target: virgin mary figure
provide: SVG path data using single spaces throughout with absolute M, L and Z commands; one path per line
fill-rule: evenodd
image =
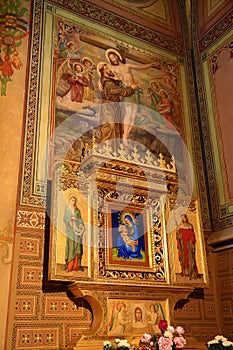
M 141 253 L 141 249 L 144 250 L 144 239 L 143 235 L 139 234 L 138 228 L 134 218 L 133 219 L 132 214 L 127 214 L 124 216 L 123 223 L 119 226 L 119 230 L 120 234 L 117 240 L 116 247 L 117 245 L 118 251 L 118 257 L 122 257 L 125 259 L 131 258 L 136 259 L 141 259 L 144 257 Z

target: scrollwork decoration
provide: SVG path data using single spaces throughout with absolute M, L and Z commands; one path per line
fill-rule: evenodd
M 17 49 L 21 44 L 22 39 L 29 34 L 28 29 L 28 23 L 22 18 L 27 11 L 28 11 L 25 7 L 21 7 L 21 1 L 8 0 L 10 1 L 3 1 L 0 5 L 0 22 L 1 26 L 0 33 L 0 72 L 1 92 L 1 96 L 6 96 L 6 86 L 7 82 L 12 81 L 11 77 L 13 76 L 14 70 L 20 70 L 23 65 L 19 53 Z

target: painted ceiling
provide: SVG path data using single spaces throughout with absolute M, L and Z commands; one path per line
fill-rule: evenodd
M 198 7 L 199 17 L 198 21 L 199 23 L 198 28 L 199 26 L 199 36 L 201 36 L 207 32 L 213 25 L 229 11 L 233 8 L 233 4 L 232 0 L 199 0 L 198 3 Z
M 112 11 L 113 13 L 121 15 L 133 21 L 144 25 L 149 28 L 154 29 L 164 34 L 178 39 L 181 38 L 181 25 L 180 27 L 178 0 L 111 0 L 105 0 L 104 2 L 100 0 L 89 0 L 94 4 Z
M 187 15 L 189 24 L 189 28 L 191 28 L 191 17 L 192 7 L 198 7 L 198 20 L 199 36 L 203 35 L 225 14 L 231 9 L 233 4 L 231 0 L 187 0 L 183 1 L 179 0 L 105 0 L 104 2 L 101 0 L 88 0 L 98 6 L 109 10 L 116 14 L 121 15 L 137 23 L 143 24 L 147 27 L 174 38 L 181 40 L 181 22 L 180 18 Z M 185 3 L 185 7 L 181 5 Z

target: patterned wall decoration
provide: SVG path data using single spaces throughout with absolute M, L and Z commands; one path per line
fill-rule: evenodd
M 221 166 L 223 173 L 223 180 L 225 189 L 225 193 L 227 202 L 232 202 L 233 198 L 233 179 L 231 175 L 231 152 L 232 148 L 231 139 L 231 134 L 227 131 L 227 126 L 231 119 L 233 105 L 231 102 L 231 98 L 233 91 L 231 87 L 232 76 L 228 74 L 233 70 L 233 43 L 232 38 L 229 39 L 216 51 L 209 58 L 209 72 L 211 69 L 210 78 L 211 84 L 213 88 L 213 99 L 214 101 L 213 106 L 215 118 L 215 122 L 219 131 L 217 133 L 219 148 L 219 153 L 221 153 Z M 230 206 L 222 208 L 220 216 L 232 213 Z M 220 201 L 221 205 L 226 203 L 221 203 L 221 198 Z M 220 185 L 218 185 L 219 189 Z
M 215 32 L 218 37 L 219 35 L 219 31 L 225 31 L 226 26 L 230 24 L 229 21 L 224 20 L 224 16 L 230 11 L 232 10 L 232 0 L 221 0 L 217 1 L 213 0 L 207 0 L 205 1 L 198 1 L 198 34 L 200 38 L 203 38 L 203 42 L 205 41 L 205 37 L 212 41 L 215 37 Z M 217 20 L 221 19 L 221 21 Z
M 206 99 L 201 101 L 202 116 L 206 107 L 207 112 L 207 118 L 206 122 L 208 126 L 208 134 L 205 140 L 206 144 L 211 143 L 212 158 L 207 157 L 208 171 L 208 179 L 209 183 L 213 222 L 214 229 L 217 230 L 227 227 L 232 226 L 232 217 L 233 213 L 232 206 L 232 186 L 231 167 L 230 150 L 232 146 L 230 141 L 231 137 L 227 130 L 227 125 L 231 116 L 232 105 L 231 100 L 231 90 L 227 89 L 228 85 L 227 80 L 230 76 L 232 62 L 232 32 L 228 32 L 225 36 L 225 41 L 222 37 L 214 44 L 205 51 L 202 55 L 202 67 L 205 76 L 204 80 L 205 84 L 203 93 L 206 95 Z M 227 91 L 221 95 L 225 88 Z M 204 150 L 208 151 L 208 145 Z M 218 176 L 214 175 L 218 173 Z M 205 118 L 204 116 L 203 123 Z
M 199 52 L 202 53 L 218 39 L 226 33 L 232 26 L 232 21 L 233 23 L 232 16 L 233 11 L 231 7 L 231 10 L 222 18 L 220 22 L 215 23 L 208 32 L 203 35 L 202 37 L 198 38 L 199 46 Z
M 204 131 L 203 130 L 201 135 L 199 131 L 200 125 L 199 114 L 196 105 L 196 96 L 194 88 L 196 82 L 195 80 L 196 78 L 194 74 L 193 67 L 193 58 L 191 54 L 190 48 L 188 44 L 189 42 L 189 33 L 188 28 L 186 22 L 182 23 L 183 27 L 183 33 L 184 41 L 186 44 L 185 49 L 186 47 L 187 70 L 187 74 L 189 81 L 188 87 L 189 91 L 190 100 L 191 116 L 191 124 L 192 132 L 189 136 L 191 140 L 190 142 L 190 146 L 195 148 L 194 157 L 194 162 L 196 169 L 198 169 L 196 174 L 197 178 L 198 194 L 201 205 L 201 207 L 203 218 L 203 226 L 204 230 L 209 231 L 211 228 L 211 221 L 209 209 L 208 197 L 206 179 L 206 175 L 202 157 L 203 152 L 201 139 Z M 197 24 L 197 20 L 198 16 L 197 7 L 193 6 L 193 12 L 192 14 L 194 29 Z M 186 8 L 180 3 L 181 9 L 182 17 L 185 18 L 186 12 Z M 195 73 L 197 73 L 197 77 L 198 81 L 202 81 L 198 69 L 198 64 L 195 68 Z M 196 30 L 193 34 L 193 45 L 195 45 L 197 39 Z M 200 83 L 199 89 L 203 89 L 202 88 Z
M 20 255 L 25 259 L 38 259 L 41 254 L 42 249 L 40 236 L 36 237 L 34 237 L 30 234 L 21 234 L 20 247 Z
M 207 63 L 209 59 L 211 61 L 221 46 L 224 46 L 224 41 L 228 40 L 228 46 L 232 35 L 229 30 L 232 25 L 232 9 L 223 17 L 221 22 L 217 22 L 206 35 L 199 39 L 198 36 L 198 21 L 194 21 L 193 30 L 193 39 L 194 51 L 193 49 L 196 75 L 196 86 L 198 98 L 198 116 L 203 142 L 202 150 L 204 155 L 206 164 L 205 174 L 206 180 L 208 177 L 208 189 L 207 194 L 208 202 L 212 205 L 208 206 L 211 210 L 210 216 L 211 220 L 211 227 L 215 230 L 223 229 L 232 225 L 232 218 L 229 210 L 231 210 L 231 200 L 227 199 L 228 195 L 224 184 L 223 175 L 217 178 L 216 173 L 222 174 L 222 168 L 224 171 L 224 165 L 218 166 L 224 161 L 221 147 L 221 143 L 219 138 L 217 129 L 219 128 L 215 109 L 216 103 L 214 99 L 214 86 L 208 82 L 213 80 L 211 71 L 213 62 Z M 198 19 L 198 7 L 193 6 L 193 18 Z M 219 143 L 214 142 L 217 138 Z M 204 85 L 203 83 L 204 76 Z
M 6 96 L 6 86 L 9 81 L 12 81 L 12 77 L 15 70 L 20 70 L 23 64 L 20 58 L 19 53 L 17 49 L 21 44 L 22 39 L 29 34 L 28 29 L 28 23 L 25 19 L 25 14 L 28 10 L 25 6 L 24 8 L 21 1 L 8 0 L 3 2 L 0 6 L 0 12 L 1 16 L 0 21 L 1 25 L 0 42 L 0 68 L 1 96 Z
M 225 336 L 229 339 L 233 339 L 233 330 L 232 326 L 233 310 L 233 249 L 228 249 L 227 251 L 221 252 L 216 253 L 216 272 L 217 278 L 216 285 L 217 283 L 218 296 L 220 301 L 220 312 L 223 318 L 223 329 Z
M 32 57 L 30 75 L 30 79 L 27 86 L 28 96 L 28 105 L 27 114 L 25 117 L 27 121 L 25 127 L 25 140 L 24 157 L 25 161 L 23 165 L 24 167 L 23 173 L 24 173 L 23 179 L 22 192 L 21 196 L 22 196 L 21 202 L 29 206 L 44 207 L 44 202 L 40 194 L 43 193 L 44 195 L 46 190 L 44 187 L 44 183 L 42 190 L 39 183 L 37 186 L 35 193 L 31 194 L 31 180 L 33 176 L 33 167 L 32 169 L 35 130 L 37 111 L 38 82 L 38 75 L 40 51 L 40 30 L 41 12 L 42 2 L 39 0 L 34 2 L 34 10 L 32 28 L 31 46 L 32 52 Z
M 15 349 L 21 350 L 26 349 L 35 348 L 39 346 L 45 349 L 57 349 L 61 340 L 59 337 L 59 333 L 61 334 L 61 326 L 54 326 L 54 323 L 48 323 L 44 325 L 36 323 L 35 324 L 31 323 L 31 326 L 27 326 L 26 328 L 18 326 L 15 330 L 16 345 Z
M 193 11 L 192 18 L 195 19 L 199 18 L 199 22 L 194 20 L 193 31 L 194 58 L 196 74 L 196 86 L 197 90 L 200 124 L 202 137 L 204 148 L 204 156 L 206 164 L 206 174 L 208 179 L 207 194 L 209 201 L 211 210 L 210 214 L 211 222 L 211 226 L 213 230 L 225 229 L 232 226 L 232 217 L 223 202 L 227 200 L 227 193 L 223 185 L 223 174 L 224 168 L 221 166 L 216 167 L 216 160 L 218 164 L 222 161 L 218 154 L 221 148 L 216 135 L 213 136 L 213 131 L 218 129 L 216 121 L 215 99 L 210 96 L 215 95 L 215 90 L 213 85 L 211 85 L 211 77 L 216 66 L 215 53 L 219 52 L 219 49 L 230 45 L 232 34 L 229 32 L 232 27 L 232 5 L 229 10 L 230 2 L 226 2 L 226 6 L 221 8 L 226 15 L 222 15 L 221 21 L 217 21 L 218 15 L 207 32 L 199 38 L 198 35 L 203 28 L 203 23 L 202 12 L 198 10 L 198 6 L 193 6 Z M 213 316 L 216 312 L 218 333 L 222 332 L 227 337 L 232 339 L 232 334 L 230 330 L 233 324 L 230 325 L 229 316 L 232 309 L 232 293 L 230 290 L 232 282 L 231 277 L 227 282 L 224 278 L 225 289 L 219 292 L 222 275 L 232 276 L 232 264 L 230 263 L 232 255 L 232 248 L 225 251 L 209 254 L 209 266 L 213 266 L 210 275 L 210 289 L 205 298 L 205 319 L 206 319 L 208 309 Z M 209 330 L 212 335 L 210 339 L 214 339 L 214 318 L 209 324 Z M 217 300 L 223 300 L 222 306 L 212 303 L 213 297 Z M 211 294 L 211 288 L 217 291 L 215 295 Z M 220 202 L 220 198 L 222 198 L 222 208 Z M 224 231 L 219 235 L 223 237 Z M 224 2 L 218 2 L 219 6 Z M 227 206 L 231 206 L 229 200 Z M 209 2 L 202 2 L 206 5 Z M 226 318 L 222 316 L 226 313 Z M 210 234 L 209 239 L 211 238 L 212 234 Z M 219 176 L 215 176 L 218 172 Z M 206 302 L 209 298 L 209 303 Z
M 66 293 L 61 291 L 66 288 L 59 286 L 56 293 L 50 292 L 42 293 L 43 285 L 44 228 L 44 212 L 34 211 L 30 212 L 30 208 L 27 212 L 23 210 L 19 210 L 18 215 L 21 219 L 17 221 L 18 225 L 16 236 L 16 243 L 19 247 L 19 260 L 17 268 L 15 268 L 13 278 L 17 279 L 17 286 L 14 305 L 11 309 L 13 325 L 12 336 L 8 337 L 9 344 L 7 348 L 20 350 L 40 347 L 44 350 L 51 349 L 60 349 L 70 342 L 71 337 L 77 336 L 81 333 L 87 331 L 90 326 L 92 319 L 91 313 L 82 301 L 77 305 L 69 299 Z M 31 217 L 35 219 L 30 221 Z
M 10 245 L 12 245 L 13 241 L 13 225 L 11 221 L 12 220 L 9 220 L 6 226 L 3 230 L 0 231 L 0 255 L 1 263 L 5 265 L 9 264 L 11 262 L 10 251 Z
M 32 210 L 28 209 L 30 210 L 18 210 L 17 215 L 17 225 L 18 227 L 27 228 L 44 229 L 45 227 L 45 213 Z
M 64 6 L 64 2 L 60 0 L 50 1 L 57 5 L 65 8 L 71 11 L 102 24 L 108 27 L 113 29 L 117 29 L 120 33 L 124 33 L 133 37 L 137 37 L 138 39 L 152 44 L 178 54 L 183 54 L 183 46 L 181 42 L 176 39 L 173 39 L 139 24 L 127 21 L 126 18 L 115 14 L 107 10 L 101 10 L 96 6 L 85 1 L 79 1 L 78 3 L 74 0 L 75 1 L 70 1 Z
M 209 286 L 202 291 L 198 291 L 196 297 L 194 293 L 193 298 L 190 294 L 189 302 L 181 308 L 178 307 L 175 311 L 174 315 L 176 323 L 183 324 L 188 334 L 190 333 L 197 340 L 206 342 L 209 340 L 213 339 L 216 334 L 216 318 L 218 318 L 218 312 L 216 300 L 213 291 L 215 276 L 216 273 L 214 269 L 209 270 Z M 212 261 L 213 259 L 212 250 L 209 246 L 207 249 L 207 254 L 208 266 L 213 266 Z
M 16 320 L 19 319 L 19 320 L 26 317 L 27 318 L 33 320 L 33 319 L 37 320 L 39 318 L 37 317 L 39 302 L 39 297 L 37 293 L 36 293 L 29 295 L 28 296 L 28 293 L 19 292 L 17 296 L 15 306 L 15 314 Z

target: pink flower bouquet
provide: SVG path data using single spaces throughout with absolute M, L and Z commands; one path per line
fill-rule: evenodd
M 184 331 L 183 327 L 179 326 L 178 325 L 175 329 L 173 326 L 169 326 L 166 320 L 160 320 L 159 324 L 158 326 L 161 331 L 162 335 L 161 336 L 151 335 L 146 333 L 141 336 L 139 350 L 174 350 L 184 348 L 185 344 L 186 344 L 186 340 L 183 336 L 185 331 Z
M 158 336 L 159 335 L 153 335 L 146 333 L 143 334 L 140 339 L 139 347 L 131 346 L 126 339 L 121 340 L 119 339 L 115 339 L 116 346 L 109 341 L 105 341 L 103 344 L 103 350 L 126 350 L 130 349 L 139 350 L 173 350 L 185 348 L 186 340 L 183 336 L 185 332 L 182 326 L 178 326 L 175 328 L 169 325 L 166 320 L 160 320 L 158 327 L 161 331 L 162 335 Z

